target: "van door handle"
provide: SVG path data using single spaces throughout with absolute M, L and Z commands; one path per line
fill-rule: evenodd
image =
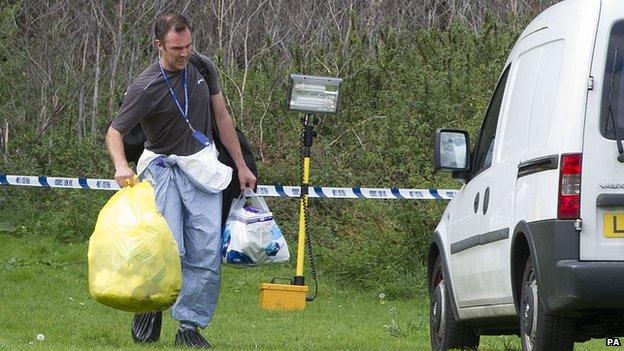
M 518 165 L 518 169 L 517 178 L 532 174 L 539 172 L 550 170 L 554 170 L 558 168 L 559 158 L 559 154 L 554 154 L 556 155 L 551 155 L 539 157 L 522 162 Z
M 479 195 L 481 194 L 477 193 L 475 196 L 473 206 L 475 215 L 477 213 L 479 204 Z
M 490 191 L 489 187 L 487 187 L 484 194 L 483 205 L 483 214 L 485 215 L 487 212 L 489 203 L 489 199 Z

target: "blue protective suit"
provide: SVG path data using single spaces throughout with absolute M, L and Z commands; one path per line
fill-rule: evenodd
M 181 260 L 183 280 L 182 288 L 176 302 L 172 308 L 172 318 L 186 324 L 193 324 L 204 329 L 211 319 L 217 304 L 220 287 L 221 210 L 222 196 L 221 192 L 209 193 L 197 187 L 177 165 L 174 158 L 162 156 L 152 161 L 142 175 L 146 179 L 154 186 L 157 206 L 169 225 L 178 246 Z

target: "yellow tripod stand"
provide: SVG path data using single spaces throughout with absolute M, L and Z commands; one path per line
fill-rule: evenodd
M 297 258 L 296 272 L 291 285 L 268 283 L 262 283 L 260 286 L 260 303 L 262 308 L 273 310 L 301 310 L 305 309 L 306 295 L 308 288 L 305 284 L 304 269 L 304 260 L 306 237 L 306 214 L 308 202 L 311 147 L 314 135 L 313 127 L 318 121 L 318 117 L 307 114 L 302 119 L 303 126 L 302 139 L 302 147 L 303 169 L 300 197 Z

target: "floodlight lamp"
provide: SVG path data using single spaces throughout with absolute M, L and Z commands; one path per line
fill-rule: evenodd
M 309 76 L 310 75 L 290 74 L 290 91 L 287 106 L 288 111 L 296 111 L 317 114 L 336 114 L 338 105 L 339 89 L 342 79 L 333 77 Z

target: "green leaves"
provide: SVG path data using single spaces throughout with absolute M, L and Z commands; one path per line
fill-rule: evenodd
M 433 137 L 436 128 L 451 127 L 469 130 L 473 141 L 508 51 L 523 26 L 521 19 L 513 18 L 504 24 L 489 20 L 478 30 L 454 23 L 443 29 L 386 28 L 371 36 L 356 11 L 351 11 L 348 32 L 333 32 L 326 43 L 287 41 L 254 57 L 247 68 L 237 64 L 219 50 L 212 55 L 220 70 L 220 81 L 232 115 L 251 141 L 260 171 L 259 184 L 298 185 L 301 181 L 300 155 L 301 131 L 300 115 L 285 111 L 289 72 L 322 75 L 338 75 L 345 79 L 341 89 L 339 115 L 323 117 L 312 148 L 310 181 L 311 185 L 422 188 L 457 188 L 458 184 L 447 174 L 434 174 L 432 169 Z M 311 200 L 309 218 L 321 270 L 361 288 L 384 290 L 389 297 L 409 297 L 420 284 L 420 270 L 426 257 L 429 238 L 446 204 L 442 201 Z M 107 120 L 117 112 L 107 110 L 108 89 L 101 89 L 98 105 L 98 135 L 78 141 L 76 135 L 77 97 L 51 119 L 44 133 L 38 132 L 32 121 L 36 113 L 25 114 L 28 118 L 12 119 L 8 158 L 0 171 L 9 174 L 18 174 L 102 178 L 112 178 L 113 170 L 105 150 L 103 137 Z M 65 242 L 84 241 L 91 233 L 99 210 L 111 193 L 80 190 L 20 189 L 12 187 L 0 191 L 0 232 L 19 233 L 22 225 L 38 235 L 48 235 Z M 271 201 L 273 211 L 292 247 L 297 243 L 298 201 L 277 199 Z M 41 97 L 37 93 L 15 102 L 17 111 L 33 110 Z M 76 82 L 68 80 L 67 84 L 55 84 L 59 96 L 76 97 Z M 149 52 L 132 51 L 134 65 L 149 61 Z M 13 14 L 0 12 L 0 26 L 7 23 Z M 141 34 L 136 39 L 144 45 L 149 44 L 149 37 Z M 0 119 L 8 118 L 7 109 L 0 109 Z M 82 60 L 62 65 L 80 64 L 73 71 L 81 70 Z M 1 35 L 0 45 L 13 45 Z M 50 61 L 55 70 L 61 69 L 59 62 Z M 11 62 L 9 67 L 19 67 L 18 62 Z
M 6 222 L 2 221 L 4 222 L 0 222 L 0 232 L 10 234 L 16 232 L 20 229 L 19 226 L 17 226 L 8 222 Z

